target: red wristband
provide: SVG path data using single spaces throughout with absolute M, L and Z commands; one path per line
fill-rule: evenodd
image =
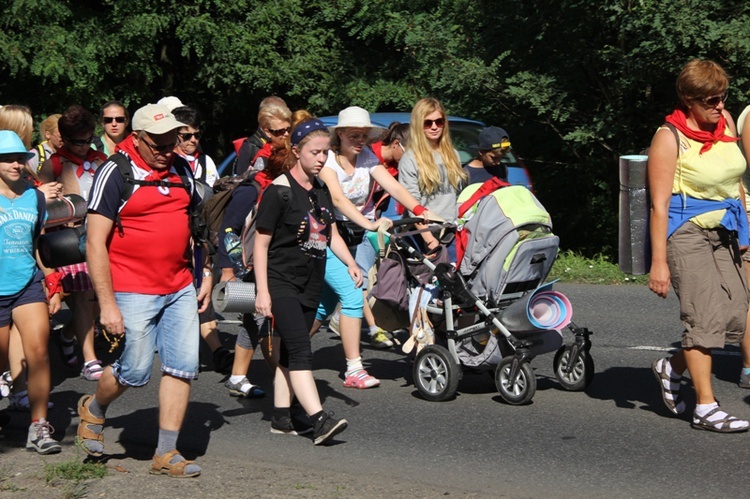
M 48 297 L 52 296 L 56 293 L 60 293 L 62 290 L 61 279 L 62 281 L 63 276 L 62 272 L 57 271 L 45 276 L 45 283 L 47 291 Z
M 416 216 L 421 216 L 424 212 L 426 209 L 425 207 L 421 205 L 418 205 L 411 210 Z

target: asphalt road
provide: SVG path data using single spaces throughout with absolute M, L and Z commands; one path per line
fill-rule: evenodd
M 316 376 L 325 409 L 348 419 L 350 426 L 331 446 L 314 447 L 309 439 L 270 434 L 272 399 L 242 400 L 228 397 L 221 375 L 206 370 L 195 384 L 180 447 L 188 457 L 197 458 L 205 472 L 199 479 L 182 481 L 150 476 L 145 472 L 156 441 L 156 383 L 128 392 L 109 409 L 105 439 L 109 465 L 122 467 L 90 486 L 90 496 L 133 497 L 136 493 L 169 497 L 435 497 L 446 495 L 461 497 L 746 497 L 746 468 L 750 454 L 750 433 L 723 435 L 690 429 L 689 416 L 673 417 L 665 409 L 649 364 L 678 343 L 680 326 L 675 296 L 662 301 L 642 286 L 557 285 L 573 302 L 575 322 L 591 329 L 596 376 L 587 391 L 575 393 L 562 390 L 552 372 L 552 355 L 539 356 L 532 362 L 539 385 L 531 405 L 510 407 L 501 400 L 490 375 L 465 374 L 455 400 L 436 403 L 422 400 L 412 384 L 411 361 L 400 352 L 364 348 L 363 357 L 371 373 L 383 380 L 380 388 L 362 391 L 343 388 L 340 373 L 344 361 L 339 339 L 325 330 L 314 338 Z M 72 444 L 78 421 L 73 409 L 79 396 L 95 386 L 71 374 L 66 378 L 53 352 L 57 374 L 52 399 L 57 405 L 50 416 L 58 436 L 64 432 L 64 452 L 56 460 L 82 456 Z M 750 393 L 736 386 L 741 362 L 735 347 L 714 354 L 714 387 L 723 407 L 733 414 L 750 418 Z M 0 462 L 26 462 L 41 458 L 22 453 L 24 417 L 16 414 L 0 441 Z M 250 369 L 251 381 L 271 390 L 271 375 L 257 355 Z M 236 325 L 222 324 L 226 341 L 231 342 Z M 694 402 L 691 386 L 684 387 L 690 411 Z M 4 491 L 0 472 L 0 497 Z

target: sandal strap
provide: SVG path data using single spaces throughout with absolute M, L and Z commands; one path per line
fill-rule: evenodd
M 166 453 L 162 455 L 155 454 L 153 458 L 152 470 L 158 472 L 165 470 L 172 476 L 181 476 L 185 474 L 185 468 L 189 465 L 194 464 L 194 461 L 184 459 L 173 464 L 171 462 L 174 456 L 181 455 L 177 449 L 166 452 Z
M 77 435 L 80 440 L 95 440 L 103 443 L 103 432 L 97 433 L 90 429 L 88 425 L 96 425 L 103 426 L 105 421 L 104 418 L 98 418 L 92 415 L 89 410 L 88 406 L 93 399 L 94 395 L 85 395 L 79 400 L 78 407 L 78 413 L 81 420 L 80 424 L 78 426 Z
M 738 418 L 730 415 L 722 410 L 720 406 L 718 406 L 711 410 L 703 416 L 695 415 L 699 420 L 702 424 L 714 426 L 718 426 L 719 424 L 728 425 L 732 422 L 741 420 Z M 726 416 L 720 419 L 712 420 L 708 420 L 712 416 L 718 412 L 724 412 Z

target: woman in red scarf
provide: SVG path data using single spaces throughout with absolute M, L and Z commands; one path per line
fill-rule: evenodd
M 671 283 L 680 301 L 681 319 L 685 328 L 682 337 L 682 347 L 674 356 L 654 360 L 652 369 L 658 381 L 665 405 L 673 414 L 680 414 L 687 408 L 681 394 L 681 374 L 688 369 L 696 392 L 696 405 L 692 419 L 692 428 L 720 432 L 740 432 L 750 430 L 750 422 L 729 415 L 719 407 L 714 397 L 711 381 L 711 350 L 742 341 L 748 308 L 748 294 L 746 278 L 742 268 L 740 248 L 747 247 L 747 219 L 742 204 L 741 178 L 747 166 L 737 143 L 735 124 L 723 105 L 727 97 L 728 79 L 723 69 L 713 61 L 694 59 L 684 67 L 677 80 L 678 106 L 654 136 L 649 153 L 648 175 L 652 205 L 650 224 L 652 255 L 649 288 L 664 299 Z M 750 347 L 743 341 L 743 365 L 750 369 Z
M 58 128 L 63 140 L 63 146 L 43 164 L 39 174 L 42 182 L 57 181 L 63 185 L 63 195 L 77 194 L 88 200 L 96 169 L 108 159 L 104 154 L 91 148 L 96 122 L 94 115 L 80 105 L 73 105 L 66 110 L 58 122 Z M 77 338 L 82 350 L 84 362 L 81 371 L 81 377 L 95 382 L 101 376 L 102 368 L 101 361 L 97 359 L 94 347 L 94 336 L 95 320 L 99 313 L 95 295 L 85 262 L 57 269 L 62 275 L 62 289 L 67 295 L 64 300 L 72 312 L 72 318 L 62 331 L 59 339 L 65 363 L 71 367 L 77 367 L 79 363 L 73 338 Z

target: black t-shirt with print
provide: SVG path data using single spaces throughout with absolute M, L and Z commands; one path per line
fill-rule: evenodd
M 256 221 L 256 228 L 269 230 L 273 232 L 268 254 L 268 286 L 272 299 L 278 297 L 297 297 L 304 306 L 317 307 L 320 301 L 325 272 L 326 252 L 330 239 L 330 232 L 333 219 L 333 204 L 328 190 L 323 183 L 316 179 L 311 190 L 307 191 L 297 183 L 290 173 L 286 173 L 290 187 L 271 184 L 264 192 L 259 206 Z

